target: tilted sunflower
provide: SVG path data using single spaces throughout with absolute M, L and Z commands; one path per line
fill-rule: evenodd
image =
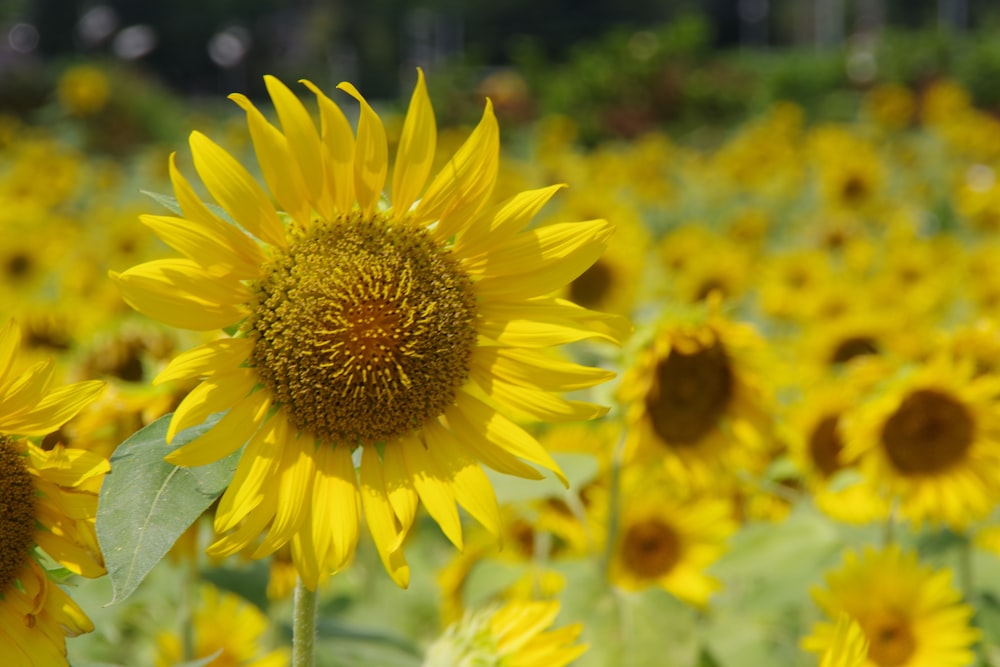
M 106 573 L 94 530 L 99 488 L 109 467 L 107 459 L 95 453 L 57 445 L 46 451 L 29 439 L 43 436 L 57 429 L 100 393 L 104 383 L 91 380 L 52 390 L 52 360 L 39 362 L 18 373 L 13 367 L 21 336 L 17 327 L 12 322 L 0 331 L 0 516 L 0 652 L 8 664 L 49 666 L 66 664 L 66 638 L 92 631 L 94 626 L 84 612 L 49 575 L 43 563 L 53 561 L 75 574 L 93 578 Z
M 845 613 L 840 613 L 830 642 L 821 659 L 820 667 L 865 667 L 869 648 L 869 644 L 858 622 Z
M 585 389 L 612 378 L 615 373 L 562 360 L 547 348 L 592 337 L 619 342 L 630 328 L 623 318 L 604 315 L 549 295 L 584 272 L 600 255 L 613 228 L 604 220 L 561 223 L 525 230 L 534 215 L 562 186 L 523 192 L 499 204 L 489 202 L 498 170 L 499 132 L 490 103 L 466 142 L 427 185 L 435 154 L 436 124 L 421 72 L 409 104 L 391 178 L 391 205 L 381 199 L 389 168 L 386 134 L 378 115 L 349 82 L 338 86 L 361 103 L 356 137 L 340 108 L 312 83 L 302 82 L 316 95 L 321 123 L 318 129 L 305 106 L 278 78 L 264 77 L 282 129 L 271 124 L 243 95 L 230 96 L 244 111 L 268 193 L 235 158 L 198 131 L 189 137 L 194 166 L 209 194 L 236 224 L 229 223 L 200 201 L 171 158 L 170 175 L 183 217 L 143 216 L 142 221 L 184 257 L 152 261 L 112 275 L 127 303 L 142 313 L 180 328 L 236 332 L 178 355 L 154 381 L 201 379 L 174 412 L 167 438 L 217 412 L 228 411 L 208 432 L 169 455 L 170 463 L 192 467 L 216 461 L 246 444 L 232 482 L 219 503 L 210 555 L 231 555 L 259 541 L 254 557 L 265 557 L 288 543 L 301 580 L 310 588 L 348 563 L 355 550 L 362 512 L 388 573 L 404 587 L 410 575 L 401 547 L 420 501 L 456 547 L 463 544 L 456 502 L 495 534 L 501 532 L 495 498 L 481 464 L 522 478 L 542 478 L 533 463 L 564 477 L 547 451 L 510 417 L 550 421 L 591 419 L 605 413 L 604 407 L 560 397 L 561 392 Z
M 886 378 L 873 396 L 845 415 L 843 424 L 844 458 L 857 461 L 864 477 L 898 505 L 901 515 L 915 522 L 927 521 L 962 529 L 972 521 L 985 518 L 995 506 L 1000 478 L 1000 452 L 997 447 L 1000 436 L 1000 423 L 996 415 L 996 398 L 1000 390 L 1000 379 L 994 375 L 975 376 L 974 361 L 941 354 L 914 368 L 902 369 Z
M 813 598 L 829 618 L 836 618 L 845 613 L 856 621 L 868 642 L 867 667 L 959 667 L 971 664 L 974 657 L 971 649 L 979 637 L 979 631 L 971 626 L 973 608 L 961 602 L 961 596 L 952 583 L 952 573 L 947 570 L 935 570 L 919 563 L 915 553 L 904 553 L 895 545 L 880 552 L 868 547 L 860 556 L 851 550 L 847 554 L 842 568 L 826 575 L 826 587 L 813 590 Z M 834 623 L 824 621 L 816 624 L 811 634 L 802 640 L 803 649 L 824 653 L 838 640 Z

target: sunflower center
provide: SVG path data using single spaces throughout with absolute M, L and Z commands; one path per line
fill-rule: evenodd
M 671 527 L 656 519 L 648 519 L 630 526 L 625 533 L 622 548 L 623 563 L 630 572 L 642 578 L 656 578 L 666 574 L 680 561 L 680 540 L 677 534 Z
M 879 619 L 871 624 L 871 629 L 865 633 L 870 642 L 868 658 L 880 667 L 896 667 L 906 664 L 916 648 L 916 641 L 910 629 L 903 618 L 896 615 L 892 615 Z
M 248 322 L 248 334 L 255 344 L 250 358 L 267 388 L 288 410 L 296 428 L 327 442 L 344 442 L 354 445 L 388 441 L 414 429 L 444 411 L 468 376 L 471 352 L 475 342 L 475 299 L 470 278 L 424 230 L 392 223 L 384 217 L 353 214 L 335 220 L 318 222 L 265 268 L 265 275 L 257 285 L 257 299 Z
M 864 336 L 853 336 L 840 341 L 831 354 L 829 360 L 831 364 L 843 364 L 856 358 L 868 355 L 877 355 L 879 350 L 878 345 L 876 340 L 870 337 Z
M 29 555 L 34 542 L 34 534 L 36 522 L 35 489 L 23 456 L 15 450 L 11 440 L 4 436 L 0 436 L 0 596 L 13 583 Z
M 914 475 L 940 473 L 964 459 L 974 440 L 975 422 L 967 407 L 948 394 L 932 389 L 922 389 L 910 393 L 887 420 L 882 428 L 881 439 L 890 462 L 903 475 Z
M 569 299 L 587 308 L 595 308 L 601 305 L 611 289 L 613 278 L 612 272 L 604 261 L 599 260 L 586 269 L 583 273 L 570 283 L 569 290 Z
M 720 342 L 716 341 L 709 346 L 686 352 L 675 348 L 656 365 L 654 383 L 645 401 L 654 431 L 665 443 L 677 445 L 691 445 L 697 443 L 715 427 L 726 411 L 733 394 L 733 377 L 727 353 Z
M 839 416 L 834 414 L 825 416 L 817 422 L 809 436 L 808 443 L 810 458 L 816 468 L 824 478 L 828 478 L 842 468 L 839 457 L 843 447 L 843 442 L 840 436 L 838 426 Z

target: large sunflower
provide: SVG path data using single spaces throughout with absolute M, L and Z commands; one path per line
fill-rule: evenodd
M 43 563 L 54 561 L 74 574 L 95 578 L 105 572 L 94 529 L 99 488 L 109 465 L 107 459 L 91 452 L 57 445 L 46 451 L 27 438 L 42 436 L 54 431 L 97 396 L 104 384 L 93 380 L 51 390 L 52 360 L 40 362 L 21 372 L 14 372 L 14 359 L 20 343 L 20 332 L 12 322 L 0 332 L 0 651 L 8 664 L 49 666 L 67 664 L 65 638 L 94 630 L 89 618 L 49 576 Z
M 960 601 L 960 595 L 951 583 L 952 573 L 947 570 L 936 571 L 919 563 L 915 553 L 902 553 L 897 545 L 882 551 L 867 548 L 860 557 L 854 552 L 847 552 L 842 569 L 827 574 L 826 587 L 813 590 L 813 597 L 828 617 L 836 618 L 845 613 L 857 622 L 869 644 L 866 667 L 958 667 L 973 663 L 972 647 L 980 633 L 970 625 L 973 609 Z M 821 622 L 816 624 L 811 635 L 802 640 L 803 649 L 823 653 L 837 641 L 834 623 Z
M 335 103 L 310 82 L 302 82 L 316 95 L 321 123 L 318 129 L 301 101 L 275 77 L 265 79 L 281 128 L 274 126 L 242 94 L 231 97 L 245 112 L 268 194 L 235 158 L 198 131 L 189 138 L 195 168 L 209 194 L 236 224 L 224 220 L 199 199 L 171 159 L 170 174 L 183 217 L 143 216 L 142 221 L 185 257 L 152 261 L 113 275 L 125 300 L 140 312 L 175 326 L 198 330 L 225 328 L 235 333 L 177 356 L 156 380 L 202 379 L 175 411 L 167 438 L 215 413 L 229 411 L 210 431 L 169 455 L 172 463 L 193 467 L 214 461 L 247 444 L 231 484 L 221 499 L 215 522 L 218 539 L 208 550 L 215 555 L 233 554 L 260 540 L 255 556 L 264 557 L 288 543 L 300 575 L 309 588 L 347 563 L 355 550 L 361 509 L 386 568 L 400 586 L 408 582 L 409 571 L 400 548 L 420 501 L 457 547 L 463 543 L 456 501 L 494 533 L 500 533 L 495 499 L 480 462 L 500 472 L 536 479 L 542 476 L 530 462 L 564 477 L 544 447 L 502 412 L 545 421 L 590 419 L 605 413 L 598 405 L 560 398 L 559 392 L 589 388 L 614 376 L 612 372 L 571 363 L 549 353 L 546 348 L 591 337 L 618 342 L 627 332 L 627 323 L 548 295 L 585 271 L 599 257 L 612 230 L 605 220 L 553 224 L 525 231 L 533 216 L 561 186 L 523 192 L 498 205 L 488 203 L 496 180 L 499 146 L 497 123 L 489 103 L 472 135 L 427 185 L 435 152 L 436 124 L 421 73 L 404 122 L 391 180 L 391 205 L 381 199 L 389 164 L 386 135 L 379 117 L 351 83 L 338 86 L 361 103 L 356 135 Z

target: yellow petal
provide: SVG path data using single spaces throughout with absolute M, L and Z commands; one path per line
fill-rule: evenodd
M 201 424 L 208 416 L 231 408 L 249 394 L 256 384 L 256 375 L 254 369 L 240 368 L 228 373 L 221 373 L 206 379 L 194 388 L 181 402 L 173 414 L 166 435 L 166 440 L 169 444 L 177 433 L 189 427 Z
M 349 122 L 338 106 L 317 87 L 307 80 L 300 81 L 316 95 L 320 111 L 322 132 L 325 184 L 333 205 L 342 213 L 352 211 L 355 202 L 354 167 L 355 139 Z M 333 215 L 325 214 L 327 218 Z
M 548 469 L 554 473 L 567 488 L 569 485 L 568 480 L 548 453 L 530 434 L 489 406 L 463 391 L 458 391 L 455 400 L 455 417 L 458 413 L 467 420 L 467 424 L 478 432 L 485 433 L 486 438 L 515 456 Z M 449 421 L 453 415 L 449 412 Z
M 77 487 L 89 479 L 103 475 L 110 470 L 110 464 L 105 456 L 88 450 L 63 446 L 59 443 L 52 450 L 44 450 L 29 442 L 28 451 L 34 468 L 42 474 L 45 480 L 63 487 Z M 92 384 L 96 381 L 91 381 L 86 384 Z
M 78 383 L 53 390 L 42 398 L 29 409 L 12 414 L 0 414 L 0 432 L 13 433 L 28 436 L 45 435 L 57 429 L 72 418 L 84 407 L 98 397 L 105 387 L 105 382 L 95 380 Z
M 409 210 L 419 196 L 431 170 L 436 148 L 437 132 L 433 109 L 427 91 L 423 71 L 417 67 L 417 81 L 412 94 L 399 142 L 393 174 L 392 197 L 393 208 L 398 216 Z
M 308 111 L 299 99 L 278 79 L 270 75 L 265 75 L 264 80 L 278 116 L 283 131 L 305 183 L 307 194 L 310 201 L 316 201 L 320 196 L 322 190 L 323 168 L 320 149 L 321 145 L 320 137 Z
M 18 414 L 32 409 L 48 392 L 54 372 L 54 361 L 51 357 L 34 364 L 7 382 L 4 386 L 0 387 L 0 419 L 8 419 Z
M 90 578 L 99 577 L 106 573 L 104 566 L 97 560 L 94 553 L 72 540 L 61 537 L 47 530 L 35 530 L 35 542 L 45 551 L 47 555 L 59 562 L 59 564 L 75 574 Z
M 246 338 L 224 338 L 200 345 L 176 356 L 153 380 L 153 384 L 157 385 L 170 381 L 209 377 L 209 376 L 234 370 L 248 359 L 253 349 L 253 342 Z
M 360 480 L 366 521 L 385 569 L 397 584 L 404 588 L 408 587 L 410 571 L 401 547 L 402 541 L 405 535 L 398 530 L 392 507 L 387 496 L 381 463 L 378 459 L 378 453 L 374 447 L 363 447 Z
M 193 132 L 189 140 L 196 170 L 213 198 L 239 225 L 258 238 L 274 246 L 283 247 L 287 244 L 283 227 L 269 198 L 245 168 L 227 152 L 201 133 Z
M 565 392 L 588 388 L 612 379 L 617 375 L 614 371 L 567 362 L 552 355 L 536 350 L 479 346 L 473 352 L 473 364 L 486 369 L 493 375 L 511 384 L 532 387 L 551 392 Z
M 269 123 L 248 98 L 240 94 L 232 94 L 228 97 L 246 112 L 248 126 L 261 172 L 268 187 L 282 209 L 303 225 L 308 224 L 310 212 L 309 199 L 300 169 L 294 159 L 286 137 L 279 130 Z
M 299 579 L 308 590 L 315 591 L 328 573 L 326 563 L 326 552 L 322 550 L 313 529 L 317 525 L 312 517 L 317 508 L 306 506 L 302 529 L 293 534 L 289 543 L 293 563 Z M 320 528 L 325 531 L 325 526 Z
M 215 275 L 221 276 L 228 275 L 243 280 L 261 276 L 261 266 L 265 260 L 265 255 L 251 239 L 233 227 L 228 227 L 229 233 L 222 231 L 227 227 L 214 227 L 182 218 L 167 216 L 142 215 L 139 220 L 152 230 L 163 242 Z
M 500 445 L 489 439 L 485 430 L 467 417 L 459 410 L 453 407 L 445 415 L 447 422 L 455 437 L 476 459 L 498 472 L 515 476 L 526 479 L 542 480 L 545 476 L 534 468 L 521 461 Z
M 437 175 L 429 186 L 415 212 L 417 220 L 424 221 L 439 220 L 433 232 L 438 239 L 444 241 L 463 231 L 492 194 L 498 172 L 499 150 L 499 130 L 491 104 L 488 100 L 480 122 L 463 145 Z
M 387 494 L 395 515 L 399 522 L 401 532 L 406 533 L 412 525 L 419 502 L 418 495 L 404 461 L 403 452 L 403 445 L 400 441 L 386 445 L 383 455 L 383 474 Z
M 274 516 L 276 501 L 276 489 L 268 488 L 261 496 L 259 504 L 249 511 L 243 521 L 233 531 L 221 536 L 206 549 L 206 554 L 213 557 L 224 558 L 245 550 L 261 536 Z
M 280 411 L 258 429 L 248 443 L 228 488 L 221 498 L 217 509 L 214 523 L 216 532 L 223 533 L 232 529 L 251 511 L 262 502 L 264 488 L 272 479 L 283 449 L 283 443 L 278 442 L 275 437 L 277 421 L 284 418 Z
M 539 297 L 526 300 L 520 299 L 512 301 L 491 300 L 479 304 L 477 310 L 482 322 L 489 323 L 493 328 L 502 326 L 505 320 L 518 322 L 512 326 L 514 330 L 522 330 L 527 326 L 524 321 L 534 322 L 539 324 L 554 325 L 558 328 L 580 329 L 590 331 L 593 337 L 620 345 L 631 335 L 633 328 L 627 317 L 586 309 L 568 300 L 549 297 Z
M 168 259 L 149 262 L 135 266 L 122 273 L 110 272 L 110 277 L 116 284 L 125 302 L 141 313 L 175 327 L 200 331 L 223 328 L 238 322 L 247 315 L 243 304 L 249 301 L 252 295 L 246 287 L 237 280 L 222 279 L 209 273 L 190 260 L 182 259 Z
M 512 385 L 497 378 L 481 368 L 473 365 L 469 376 L 483 389 L 484 393 L 501 405 L 512 409 L 521 416 L 538 421 L 549 422 L 582 421 L 603 417 L 609 408 L 587 402 L 567 400 L 547 392 L 520 385 Z
M 360 105 L 355 152 L 354 180 L 357 201 L 360 208 L 364 213 L 373 213 L 376 209 L 384 187 L 388 169 L 388 152 L 387 141 L 383 125 L 377 114 L 353 85 L 347 82 L 342 82 L 337 86 L 356 99 Z
M 276 433 L 277 438 L 285 439 L 284 455 L 278 469 L 278 494 L 276 511 L 272 525 L 265 539 L 252 557 L 258 558 L 269 554 L 286 544 L 299 529 L 306 514 L 305 507 L 312 497 L 312 481 L 315 475 L 313 455 L 316 444 L 312 437 L 303 435 L 298 438 L 289 431 Z
M 450 480 L 455 499 L 496 538 L 500 535 L 501 521 L 496 498 L 491 484 L 487 476 L 473 456 L 469 455 L 455 439 L 453 434 L 436 422 L 431 421 L 425 429 L 428 452 L 438 467 Z
M 558 184 L 543 188 L 521 192 L 499 205 L 494 213 L 488 216 L 485 224 L 470 226 L 459 238 L 456 243 L 456 252 L 464 256 L 471 257 L 486 252 L 511 238 L 523 229 L 550 199 L 557 192 L 566 185 Z
M 409 476 L 429 514 L 437 522 L 448 539 L 459 549 L 463 549 L 461 523 L 455 503 L 450 480 L 430 456 L 423 442 L 413 438 L 407 438 L 399 443 Z
M 271 404 L 269 392 L 259 391 L 252 394 L 234 406 L 231 410 L 206 432 L 192 441 L 176 449 L 166 456 L 165 460 L 170 464 L 189 467 L 200 466 L 222 459 L 241 447 L 250 439 L 262 422 Z
M 463 262 L 464 268 L 471 273 L 481 273 L 482 277 L 476 284 L 476 292 L 487 300 L 498 298 L 528 298 L 550 293 L 577 278 L 601 256 L 614 229 L 604 220 L 596 220 L 587 222 L 557 223 L 522 233 L 475 261 Z
M 313 491 L 313 522 L 326 524 L 331 537 L 334 571 L 346 566 L 354 555 L 359 537 L 360 499 L 356 473 L 349 448 L 343 446 L 322 446 L 317 450 L 316 465 L 317 474 Z M 318 527 L 314 527 L 314 532 L 319 531 Z

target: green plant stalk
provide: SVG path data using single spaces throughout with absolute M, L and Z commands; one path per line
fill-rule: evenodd
M 606 541 L 599 565 L 600 571 L 606 582 L 609 581 L 610 567 L 619 528 L 620 494 L 621 475 L 625 451 L 625 436 L 623 432 L 616 444 L 612 456 L 609 485 L 608 516 L 608 521 Z
M 315 591 L 309 590 L 299 577 L 296 584 L 294 595 L 292 648 L 292 667 L 314 667 L 315 661 L 315 647 L 317 612 L 317 595 Z

